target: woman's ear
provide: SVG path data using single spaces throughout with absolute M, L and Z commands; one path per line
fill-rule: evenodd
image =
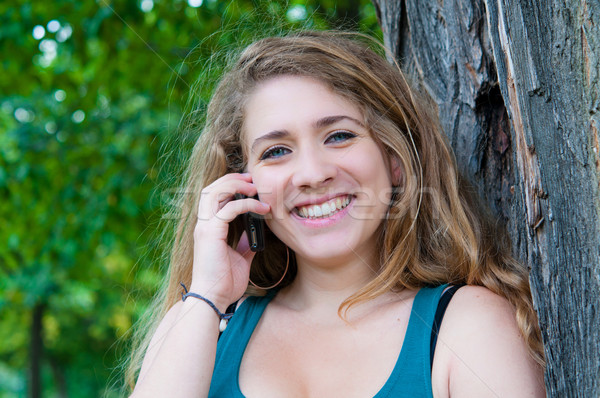
M 402 184 L 403 178 L 403 174 L 404 174 L 402 165 L 399 158 L 395 155 L 392 155 L 390 158 L 391 167 L 392 185 L 396 187 L 400 186 Z

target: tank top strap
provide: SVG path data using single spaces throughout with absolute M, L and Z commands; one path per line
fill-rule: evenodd
M 430 342 L 434 317 L 440 297 L 447 285 L 443 285 L 436 287 L 429 287 L 421 288 L 414 299 L 406 332 L 399 358 L 387 382 L 375 397 L 379 398 L 390 397 L 432 397 L 430 353 Z

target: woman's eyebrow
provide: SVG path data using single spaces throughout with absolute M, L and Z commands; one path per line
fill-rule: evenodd
M 337 115 L 333 116 L 327 116 L 322 118 L 315 121 L 313 125 L 315 129 L 326 127 L 335 123 L 341 120 L 349 120 L 357 124 L 362 127 L 365 127 L 362 122 L 352 117 L 345 115 Z
M 257 138 L 253 143 L 251 147 L 251 151 L 254 152 L 256 146 L 262 141 L 269 140 L 273 140 L 277 139 L 286 138 L 290 136 L 290 133 L 286 130 L 274 130 Z

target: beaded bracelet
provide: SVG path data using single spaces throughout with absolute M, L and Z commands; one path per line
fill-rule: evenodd
M 188 292 L 188 290 L 184 283 L 180 282 L 180 284 L 184 290 L 181 294 L 183 302 L 189 297 L 193 297 L 201 300 L 207 303 L 216 313 L 219 317 L 220 321 L 219 328 L 220 332 L 222 332 L 226 329 L 229 319 L 231 319 L 234 314 L 232 313 L 223 313 L 219 311 L 215 304 L 208 299 L 196 293 Z

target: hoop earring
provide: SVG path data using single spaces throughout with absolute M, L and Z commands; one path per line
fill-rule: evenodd
M 288 272 L 290 255 L 289 252 L 289 248 L 286 246 L 287 257 L 285 270 L 280 280 L 273 285 L 268 287 L 263 287 L 256 285 L 249 277 L 249 280 L 250 284 L 256 288 L 263 290 L 268 290 L 273 288 L 279 285 L 283 280 Z

